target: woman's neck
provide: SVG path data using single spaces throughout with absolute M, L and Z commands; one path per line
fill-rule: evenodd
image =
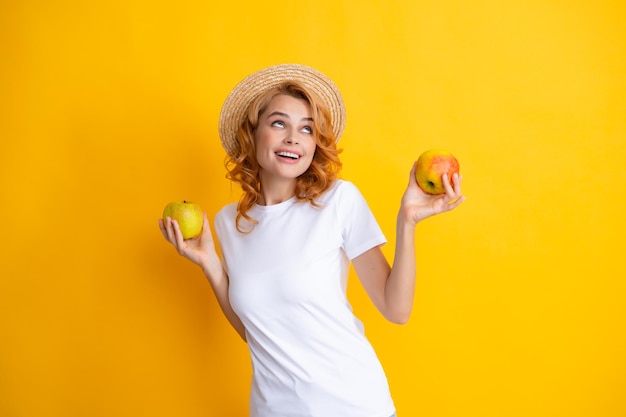
M 266 181 L 262 183 L 260 191 L 261 197 L 259 203 L 261 205 L 268 206 L 278 204 L 291 199 L 295 194 L 296 180 L 291 180 L 289 181 L 282 181 L 278 182 L 274 181 Z

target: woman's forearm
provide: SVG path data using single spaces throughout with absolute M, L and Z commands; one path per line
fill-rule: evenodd
M 246 337 L 245 328 L 240 319 L 231 306 L 228 293 L 229 289 L 229 281 L 228 276 L 222 265 L 221 261 L 217 258 L 208 260 L 205 265 L 201 267 L 213 290 L 219 305 L 223 313 L 231 325 L 237 332 L 244 341 L 246 341 Z
M 397 221 L 396 234 L 396 242 L 394 259 L 390 274 L 385 287 L 385 305 L 387 308 L 387 318 L 394 322 L 402 324 L 408 321 L 413 308 L 416 274 L 415 241 L 415 226 L 406 222 L 399 216 Z

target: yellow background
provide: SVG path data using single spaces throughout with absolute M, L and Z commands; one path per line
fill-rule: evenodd
M 0 256 L 0 415 L 4 417 L 246 416 L 250 371 L 247 348 L 227 325 L 201 272 L 176 254 L 161 236 L 156 223 L 166 202 L 183 198 L 201 203 L 211 218 L 221 206 L 238 198 L 239 189 L 224 178 L 223 153 L 217 135 L 218 111 L 229 90 L 248 73 L 273 63 L 296 62 L 314 66 L 334 79 L 344 94 L 349 119 L 343 140 L 344 177 L 359 185 L 390 241 L 384 251 L 392 258 L 395 216 L 412 161 L 426 148 L 450 149 L 460 160 L 467 200 L 458 210 L 423 222 L 416 231 L 419 273 L 414 314 L 408 326 L 385 323 L 353 278 L 349 297 L 386 369 L 400 417 L 523 416 L 611 417 L 626 416 L 625 188 L 626 178 L 626 5 L 618 0 L 527 1 L 339 0 L 261 2 L 4 0 L 0 6 L 0 213 L 2 237 Z

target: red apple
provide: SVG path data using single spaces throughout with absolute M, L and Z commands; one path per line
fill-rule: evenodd
M 417 182 L 420 188 L 425 192 L 429 194 L 444 194 L 445 190 L 442 178 L 444 173 L 448 175 L 448 179 L 451 183 L 453 173 L 459 173 L 459 164 L 456 158 L 447 150 L 433 149 L 424 152 L 418 157 L 415 174 Z
M 177 221 L 184 239 L 190 239 L 198 236 L 202 230 L 204 218 L 203 212 L 200 206 L 196 203 L 185 201 L 177 201 L 167 204 L 163 213 L 163 221 L 165 222 L 167 216 Z

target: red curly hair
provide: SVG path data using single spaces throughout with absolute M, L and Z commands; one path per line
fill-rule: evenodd
M 312 94 L 301 84 L 295 81 L 287 81 L 274 88 L 267 90 L 253 101 L 248 108 L 247 117 L 238 130 L 237 136 L 239 152 L 237 157 L 228 157 L 225 164 L 227 171 L 226 177 L 231 180 L 240 184 L 243 190 L 243 194 L 237 206 L 236 229 L 242 233 L 250 233 L 252 229 L 242 229 L 240 221 L 244 219 L 254 226 L 259 222 L 248 215 L 248 211 L 260 201 L 261 195 L 260 191 L 261 187 L 259 173 L 260 167 L 256 158 L 255 131 L 258 125 L 260 115 L 265 111 L 273 98 L 279 95 L 285 95 L 304 100 L 310 105 L 313 119 L 313 130 L 317 146 L 312 162 L 308 169 L 297 178 L 295 193 L 296 200 L 300 202 L 307 202 L 317 207 L 316 199 L 329 189 L 338 177 L 342 164 L 338 156 L 342 151 L 336 147 L 337 140 L 332 129 L 330 113 L 328 109 L 321 100 Z

